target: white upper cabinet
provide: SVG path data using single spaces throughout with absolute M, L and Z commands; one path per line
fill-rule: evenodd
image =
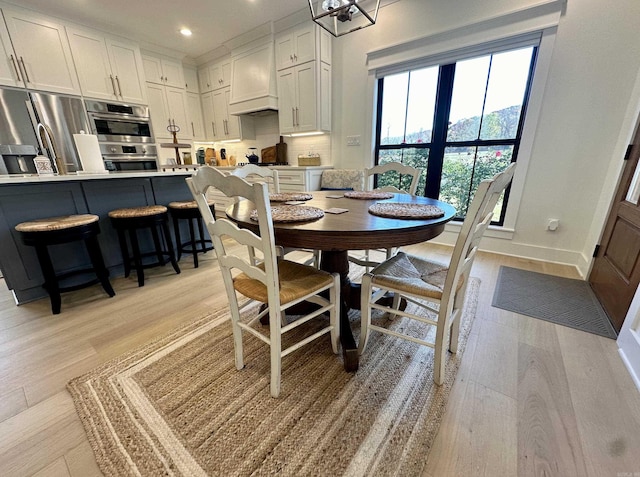
M 133 103 L 146 104 L 146 94 L 144 86 L 142 62 L 139 50 L 135 44 L 125 41 L 107 37 L 98 31 L 69 28 L 68 26 L 67 31 L 80 82 L 83 95 L 90 98 L 121 101 Z
M 276 67 L 278 71 L 286 68 L 303 64 L 317 59 L 331 65 L 331 37 L 329 33 L 312 23 L 307 23 L 302 26 L 297 27 L 286 31 L 278 35 L 275 41 L 276 57 Z
M 186 95 L 188 119 L 190 123 L 191 131 L 192 135 L 195 140 L 206 140 L 206 137 L 204 127 L 204 121 L 202 111 L 200 96 L 198 93 L 187 92 Z
M 328 33 L 313 24 L 306 24 L 280 34 L 276 39 L 276 55 L 278 67 L 277 83 L 278 93 L 279 126 L 281 134 L 287 134 L 320 131 L 329 132 L 331 128 L 331 39 Z
M 22 82 L 22 75 L 19 70 L 18 61 L 12 47 L 8 32 L 4 23 L 5 22 L 0 21 L 0 54 L 1 55 L 0 62 L 0 85 L 9 86 L 25 86 Z M 0 14 L 0 20 L 2 19 Z
M 148 82 L 185 89 L 185 82 L 182 64 L 180 61 L 166 57 L 152 56 L 146 54 L 142 56 L 146 80 Z
M 30 12 L 7 9 L 3 9 L 3 13 L 15 55 L 12 60 L 10 52 L 9 60 L 14 68 L 18 85 L 40 90 L 70 94 L 81 94 L 68 41 L 65 32 L 64 26 Z M 12 62 L 16 64 L 15 69 Z
M 234 116 L 229 114 L 230 88 L 226 88 L 206 93 L 202 95 L 202 104 L 205 136 L 207 141 L 227 141 L 236 140 L 255 139 L 255 130 L 253 118 L 246 116 Z
M 170 139 L 173 137 L 171 133 L 167 128 L 170 124 L 175 125 L 180 129 L 177 133 L 178 140 L 185 140 L 192 139 L 192 133 L 190 121 L 187 120 L 187 109 L 184 91 L 182 89 L 159 85 L 149 82 L 147 84 L 147 93 L 149 101 L 149 110 L 155 139 Z
M 231 58 L 225 58 L 214 63 L 214 64 L 202 67 L 198 71 L 199 84 L 201 92 L 207 92 L 228 87 L 231 83 Z
M 184 65 L 183 69 L 185 85 L 185 88 L 188 93 L 198 93 L 200 92 L 198 84 L 198 76 L 196 67 L 185 66 Z

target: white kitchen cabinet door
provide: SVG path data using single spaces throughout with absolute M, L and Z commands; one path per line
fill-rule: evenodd
M 155 139 L 165 139 L 172 138 L 171 133 L 166 129 L 169 124 L 170 116 L 169 108 L 165 92 L 165 87 L 163 86 L 152 83 L 147 83 L 147 93 L 150 116 Z
M 198 84 L 198 77 L 197 70 L 198 69 L 186 66 L 183 70 L 186 91 L 189 93 L 198 93 L 200 92 Z
M 289 68 L 279 72 L 277 84 L 278 88 L 278 97 L 279 109 L 278 113 L 279 123 L 279 129 L 281 134 L 286 134 L 295 132 L 295 110 L 297 102 L 296 93 L 296 87 L 295 68 Z
M 148 55 L 142 55 L 143 64 L 146 81 L 167 86 L 185 89 L 185 85 L 181 62 L 173 59 Z
M 197 72 L 198 76 L 199 89 L 202 93 L 206 93 L 213 90 L 213 86 L 211 78 L 211 72 L 209 67 L 200 67 Z
M 18 66 L 28 88 L 61 93 L 80 95 L 81 93 L 67 37 L 63 26 L 29 12 L 24 12 L 5 9 L 3 11 L 7 27 L 13 46 Z
M 230 58 L 216 63 L 210 66 L 210 78 L 213 83 L 213 88 L 218 89 L 227 87 L 231 85 L 231 60 Z
M 67 32 L 79 79 L 82 92 L 84 96 L 92 98 L 110 100 L 118 100 L 115 78 L 112 73 L 104 36 L 94 32 L 67 28 Z
M 171 87 L 165 87 L 167 102 L 169 113 L 172 123 L 179 127 L 180 131 L 176 134 L 179 141 L 183 139 L 192 139 L 191 125 L 188 119 L 184 89 Z
M 302 64 L 316 59 L 316 35 L 317 37 L 316 27 L 312 22 L 287 31 L 277 36 L 275 43 L 276 49 L 276 67 L 278 70 Z
M 214 110 L 213 93 L 209 92 L 201 95 L 201 101 L 202 105 L 204 126 L 205 132 L 205 136 L 207 141 L 213 141 L 216 136 L 216 127 L 215 123 Z
M 190 123 L 191 131 L 192 135 L 195 140 L 206 140 L 206 137 L 204 127 L 204 122 L 201 104 L 200 95 L 196 93 L 186 92 L 188 120 Z
M 225 103 L 227 106 L 227 120 L 226 127 L 227 139 L 242 139 L 241 120 L 239 116 L 231 115 L 228 114 L 228 106 L 230 99 L 231 93 L 229 88 L 224 89 Z
M 227 129 L 228 109 L 228 100 L 224 90 L 217 90 L 213 92 L 213 104 L 215 128 L 215 134 L 214 140 L 224 140 L 228 139 Z
M 23 87 L 22 76 L 18 69 L 18 61 L 12 47 L 9 35 L 5 25 L 2 21 L 2 17 L 0 14 L 0 55 L 3 55 L 0 59 L 0 85 L 11 86 L 18 86 Z
M 144 77 L 144 69 L 141 55 L 138 46 L 134 44 L 118 40 L 107 38 L 106 43 L 109 54 L 111 67 L 116 81 L 116 85 L 119 95 L 121 101 L 142 104 L 147 104 L 146 91 Z
M 317 100 L 318 94 L 316 80 L 316 62 L 311 62 L 295 67 L 297 104 L 296 115 L 296 131 L 302 132 L 312 131 L 317 129 Z

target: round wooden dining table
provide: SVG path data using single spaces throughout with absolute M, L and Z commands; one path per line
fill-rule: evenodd
M 303 205 L 321 209 L 325 212 L 323 217 L 315 220 L 300 222 L 274 222 L 274 230 L 276 245 L 288 248 L 321 250 L 320 268 L 332 273 L 336 272 L 340 274 L 341 284 L 341 297 L 340 330 L 345 370 L 354 372 L 358 367 L 358 352 L 348 318 L 348 309 L 360 307 L 360 288 L 350 282 L 348 252 L 352 250 L 376 249 L 398 247 L 428 241 L 444 232 L 445 224 L 455 217 L 456 209 L 449 204 L 433 199 L 397 193 L 390 199 L 356 199 L 344 197 L 343 191 L 311 191 L 312 199 L 305 201 Z M 395 202 L 437 206 L 444 212 L 443 216 L 431 219 L 412 219 L 380 217 L 369 212 L 369 206 L 376 203 Z M 257 222 L 249 218 L 255 206 L 249 201 L 244 200 L 229 206 L 226 210 L 227 217 L 241 226 L 258 233 Z M 346 212 L 334 214 L 325 211 L 332 209 L 346 209 Z M 272 202 L 272 207 L 281 204 Z

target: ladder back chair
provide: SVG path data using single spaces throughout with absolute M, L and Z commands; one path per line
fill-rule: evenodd
M 245 179 L 251 176 L 258 176 L 264 179 L 273 186 L 273 193 L 280 193 L 279 174 L 277 170 L 269 167 L 262 166 L 258 166 L 254 164 L 248 164 L 244 166 L 235 169 L 230 173 L 233 175 Z M 318 251 L 303 249 L 286 248 L 284 251 L 284 255 L 297 251 L 310 253 L 311 257 L 302 262 L 306 265 L 311 265 L 316 268 L 320 268 L 320 252 Z
M 502 193 L 511 182 L 515 168 L 514 162 L 506 170 L 479 184 L 459 234 L 448 266 L 401 252 L 394 256 L 364 275 L 362 282 L 361 309 L 361 330 L 359 346 L 359 354 L 363 353 L 372 330 L 435 348 L 433 377 L 436 384 L 442 384 L 444 377 L 446 347 L 453 353 L 457 352 L 459 328 L 470 272 L 480 241 L 492 218 L 494 209 Z M 415 320 L 436 327 L 435 340 L 431 341 L 402 333 L 371 323 L 372 308 L 388 312 L 391 317 L 400 316 Z M 400 309 L 401 298 L 433 313 L 438 318 L 432 319 L 425 314 L 415 314 Z M 394 294 L 393 304 L 389 307 L 376 303 L 387 291 Z
M 244 366 L 242 333 L 251 333 L 270 347 L 270 365 L 271 369 L 270 392 L 273 397 L 278 397 L 280 389 L 282 358 L 292 352 L 329 332 L 333 352 L 338 353 L 340 293 L 339 275 L 328 273 L 306 265 L 278 258 L 267 185 L 262 182 L 250 183 L 233 175 L 225 175 L 216 169 L 204 166 L 200 168 L 186 181 L 199 207 L 213 241 L 229 302 L 233 332 L 236 368 L 240 371 Z M 206 192 L 209 187 L 213 187 L 231 198 L 241 197 L 251 201 L 256 206 L 259 235 L 240 227 L 229 219 L 221 218 L 215 220 L 206 200 Z M 320 329 L 282 350 L 282 335 L 324 313 L 329 313 L 328 323 Z M 320 306 L 309 314 L 283 326 L 281 319 L 284 312 L 292 306 L 305 301 Z M 250 320 L 242 318 L 242 312 L 255 301 L 268 305 Z M 256 249 L 262 254 L 263 260 L 259 263 L 237 252 L 244 247 Z M 264 314 L 269 316 L 269 333 L 265 333 L 257 322 Z M 250 298 L 243 306 L 239 305 L 239 296 Z M 323 296 L 328 291 L 328 299 Z
M 422 170 L 397 162 L 391 162 L 382 165 L 378 165 L 364 170 L 364 178 L 366 190 L 371 190 L 376 178 L 385 174 L 394 172 L 402 176 L 407 176 L 411 178 L 408 189 L 404 190 L 394 186 L 387 186 L 376 188 L 377 191 L 400 193 L 415 195 Z M 364 250 L 363 255 L 349 255 L 349 261 L 356 264 L 364 267 L 367 272 L 372 268 L 380 264 L 380 262 L 372 259 L 370 250 Z M 389 259 L 398 252 L 398 248 L 389 248 L 375 251 L 385 254 L 385 259 Z

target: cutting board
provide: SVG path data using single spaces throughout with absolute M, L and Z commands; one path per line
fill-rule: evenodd
M 283 141 L 283 137 L 281 135 L 280 137 L 280 141 L 276 146 L 277 152 L 276 156 L 277 158 L 277 162 L 283 164 L 287 163 L 287 144 Z
M 261 162 L 264 163 L 274 163 L 276 162 L 277 156 L 276 146 L 271 146 L 261 150 Z

